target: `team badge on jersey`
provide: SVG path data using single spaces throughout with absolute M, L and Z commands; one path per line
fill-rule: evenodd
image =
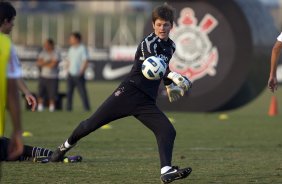
M 117 89 L 114 94 L 116 97 L 120 96 L 124 91 L 124 87 L 121 87 Z
M 170 69 L 183 75 L 186 76 L 193 81 L 202 78 L 207 75 L 212 76 L 216 75 L 216 67 L 218 63 L 218 51 L 217 47 L 213 46 L 211 41 L 209 35 L 216 27 L 218 25 L 218 21 L 210 14 L 206 14 L 203 18 L 199 24 L 193 9 L 187 7 L 182 9 L 180 15 L 178 19 L 178 25 L 174 25 L 174 28 L 171 30 L 170 37 L 175 43 L 177 48 L 171 60 L 170 65 Z

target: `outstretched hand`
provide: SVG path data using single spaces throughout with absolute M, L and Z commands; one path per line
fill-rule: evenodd
M 167 78 L 171 79 L 174 83 L 185 91 L 188 91 L 192 86 L 192 82 L 186 77 L 179 74 L 175 72 L 170 72 L 167 77 Z
M 31 110 L 34 111 L 35 111 L 37 104 L 36 98 L 31 94 L 26 94 L 25 97 L 29 105 L 31 105 Z
M 183 96 L 184 96 L 184 89 L 183 89 L 180 87 L 176 85 L 175 86 L 172 82 L 172 84 L 166 86 L 168 97 L 170 102 L 172 102 L 176 101 Z
M 268 83 L 268 88 L 272 91 L 270 92 L 275 92 L 273 91 L 277 90 L 278 86 L 278 82 L 276 77 L 270 77 Z

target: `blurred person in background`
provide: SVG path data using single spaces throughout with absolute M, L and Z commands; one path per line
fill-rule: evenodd
M 271 66 L 270 75 L 269 79 L 268 84 L 269 89 L 273 92 L 278 89 L 277 72 L 277 67 L 278 61 L 282 48 L 282 31 L 279 36 L 278 35 L 277 40 L 274 45 L 272 50 L 271 59 Z
M 22 78 L 20 61 L 19 60 L 16 53 L 16 50 L 13 44 L 11 42 L 10 49 L 9 60 L 7 64 L 6 70 L 7 74 L 0 77 L 2 78 L 6 78 L 7 85 L 1 86 L 1 90 L 7 90 L 7 96 L 3 96 L 7 101 L 7 106 L 11 117 L 11 121 L 13 126 L 13 131 L 11 136 L 11 140 L 9 141 L 9 145 L 8 149 L 9 155 L 8 159 L 12 160 L 19 156 L 23 151 L 22 131 L 21 114 L 19 92 L 19 88 L 25 96 L 25 97 L 33 112 L 35 109 L 37 104 L 36 99 L 30 92 L 24 82 Z M 12 30 L 14 23 L 16 12 L 15 8 L 8 2 L 0 2 L 0 34 L 8 35 Z M 0 139 L 2 139 L 4 132 L 4 120 L 1 124 Z M 1 47 L 5 44 L 1 42 Z M 2 102 L 0 103 L 5 103 L 6 101 Z
M 90 110 L 90 106 L 86 88 L 85 84 L 86 82 L 84 76 L 86 69 L 88 65 L 88 55 L 86 47 L 82 44 L 82 41 L 81 34 L 77 32 L 73 32 L 70 37 L 69 42 L 71 46 L 69 49 L 67 59 L 67 68 L 68 73 L 67 84 L 67 110 L 70 111 L 72 110 L 73 100 L 73 93 L 76 86 L 77 88 L 82 100 L 84 109 L 85 111 L 89 111 Z
M 60 60 L 60 58 L 59 54 L 55 49 L 53 40 L 49 38 L 45 42 L 43 46 L 43 50 L 39 53 L 38 59 L 36 63 L 38 67 L 39 67 L 41 71 L 39 80 L 38 103 L 38 111 L 43 111 L 44 109 L 44 99 L 47 95 L 49 102 L 49 111 L 52 112 L 55 110 L 55 101 L 57 96 L 58 90 L 58 64 Z

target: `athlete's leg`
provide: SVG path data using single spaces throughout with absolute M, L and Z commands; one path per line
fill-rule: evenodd
M 129 115 L 129 110 L 131 106 L 132 105 L 125 101 L 124 102 L 123 98 L 118 99 L 113 95 L 112 95 L 100 106 L 92 116 L 85 120 L 81 122 L 68 139 L 68 143 L 71 145 L 75 144 L 77 141 L 86 136 L 90 133 L 96 130 L 102 126 L 112 121 Z
M 58 86 L 57 88 L 58 84 L 57 86 L 58 80 L 56 79 L 48 79 L 48 83 L 47 84 L 48 88 L 47 89 L 48 93 L 49 105 L 49 111 L 52 112 L 55 110 L 55 99 L 57 98 L 57 94 Z
M 102 126 L 114 120 L 131 115 L 133 110 L 137 106 L 134 100 L 134 95 L 136 94 L 136 90 L 129 86 L 120 86 L 97 110 L 91 117 L 81 122 L 66 141 L 66 142 L 59 146 L 59 147 L 54 153 L 51 158 L 51 161 L 56 162 L 61 161 L 66 152 L 78 141 L 90 133 L 96 130 Z
M 38 111 L 43 111 L 44 107 L 44 98 L 46 94 L 46 90 L 45 83 L 44 79 L 41 77 L 39 78 L 38 91 L 38 108 L 37 106 Z
M 23 153 L 15 160 L 20 161 L 28 160 L 31 158 L 41 157 L 46 156 L 46 157 L 51 156 L 53 152 L 49 149 L 37 147 L 30 146 L 28 145 L 24 145 L 24 148 Z M 0 154 L 1 152 L 0 160 L 3 161 L 8 161 L 8 147 L 10 140 L 9 138 L 3 137 L 0 140 L 1 145 L 0 146 Z
M 139 113 L 135 114 L 135 117 L 140 120 L 143 124 L 153 131 L 156 137 L 158 144 L 160 158 L 161 166 L 161 178 L 160 178 L 163 183 L 169 183 L 175 180 L 186 178 L 193 170 L 189 167 L 181 169 L 176 166 L 171 166 L 172 154 L 174 141 L 176 134 L 175 130 L 169 120 L 159 108 L 153 103 L 145 105 L 139 107 Z
M 162 169 L 165 166 L 171 166 L 172 154 L 174 142 L 176 136 L 176 132 L 173 126 L 163 112 L 154 104 L 149 104 L 140 108 L 139 113 L 134 116 L 139 120 L 155 134 L 157 140 L 160 158 L 161 166 Z
M 67 107 L 66 107 L 69 112 L 70 110 L 71 112 L 72 108 L 73 94 L 75 86 L 74 80 L 72 76 L 69 75 L 67 79 Z
M 50 149 L 38 147 L 28 146 L 30 145 L 24 145 L 24 150 L 22 154 L 19 158 L 20 161 L 29 160 L 32 158 L 45 157 L 50 157 L 53 153 L 54 152 L 50 150 Z
M 76 80 L 77 84 L 76 85 L 81 98 L 83 103 L 84 109 L 84 110 L 89 111 L 90 109 L 89 99 L 88 96 L 86 88 L 86 82 L 84 76 L 82 76 L 76 79 L 77 81 Z
M 2 161 L 6 161 L 8 157 L 8 149 L 9 141 L 8 139 L 4 137 L 0 137 L 0 162 Z

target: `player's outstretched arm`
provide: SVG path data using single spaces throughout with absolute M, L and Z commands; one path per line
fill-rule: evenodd
M 179 74 L 175 72 L 171 72 L 168 68 L 164 78 L 163 78 L 165 86 L 166 87 L 169 100 L 171 102 L 177 101 L 180 97 L 184 96 L 185 92 L 189 90 L 192 86 L 192 82 L 186 77 Z
M 174 83 L 169 84 L 171 85 L 166 85 L 167 93 L 170 103 L 171 102 L 177 101 L 181 96 L 184 96 L 184 90 L 178 86 L 176 85 L 174 85 Z
M 269 79 L 268 84 L 269 89 L 273 92 L 276 90 L 277 90 L 278 86 L 277 75 L 276 73 L 277 69 L 277 65 L 278 59 L 280 55 L 282 47 L 282 42 L 278 41 L 277 41 L 274 46 L 272 50 L 271 59 L 271 67 Z
M 169 74 L 168 72 L 167 78 L 171 79 L 177 86 L 181 87 L 184 91 L 188 91 L 192 86 L 192 83 L 188 78 L 181 75 L 175 72 L 170 72 Z
M 148 37 L 143 40 L 139 46 L 138 50 L 141 49 L 142 56 L 142 60 L 140 57 L 141 60 L 145 61 L 145 59 L 151 56 L 157 56 L 157 50 L 156 52 L 158 45 L 157 41 L 157 37 L 152 35 L 149 35 Z
M 17 81 L 18 87 L 24 94 L 27 101 L 30 106 L 31 104 L 31 110 L 34 111 L 35 111 L 37 104 L 36 98 L 32 95 L 30 91 L 29 91 L 22 78 L 18 78 Z

